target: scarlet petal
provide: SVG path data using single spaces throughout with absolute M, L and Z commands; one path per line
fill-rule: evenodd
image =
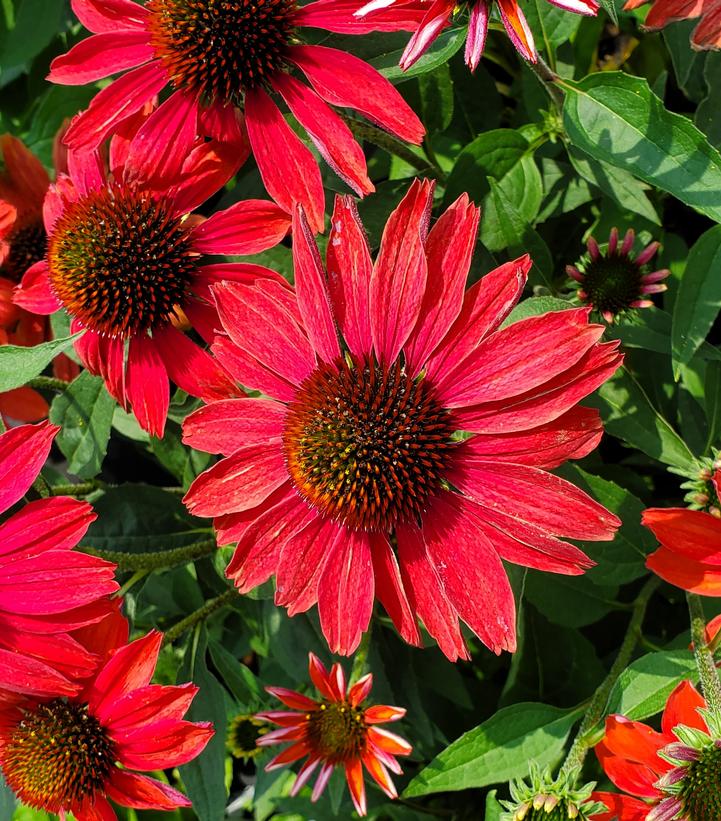
M 377 747 L 393 756 L 400 755 L 407 755 L 412 751 L 412 747 L 407 741 L 396 734 L 382 728 L 373 726 L 369 729 L 368 733 L 369 737 Z
M 392 84 L 367 63 L 351 54 L 335 49 L 313 45 L 304 46 L 300 45 L 289 49 L 289 59 L 298 66 L 308 78 L 315 91 L 324 99 L 333 105 L 352 108 L 362 113 L 370 120 L 407 141 L 419 145 L 425 133 L 425 129 L 417 117 Z
M 243 255 L 259 253 L 278 244 L 290 230 L 291 219 L 288 213 L 270 201 L 260 200 L 242 200 L 224 210 L 213 214 L 192 231 L 193 248 L 200 253 L 213 254 Z
M 208 453 L 219 453 L 230 455 L 244 445 L 251 444 L 261 444 L 269 439 L 281 437 L 286 411 L 283 405 L 272 400 L 251 398 L 218 401 L 200 408 L 185 419 L 183 425 L 183 440 L 185 444 Z
M 169 405 L 169 385 L 166 367 L 153 342 L 148 337 L 138 336 L 131 339 L 129 345 L 126 380 L 127 396 L 140 426 L 154 436 L 162 438 Z
M 427 264 L 424 247 L 428 232 L 433 189 L 433 183 L 416 180 L 387 222 L 371 279 L 370 290 L 371 328 L 377 358 L 389 363 L 395 360 L 411 332 L 419 316 L 427 279 Z
M 665 547 L 662 547 L 647 557 L 646 566 L 664 580 L 687 591 L 703 595 L 717 597 L 721 596 L 721 570 L 716 566 L 711 566 L 682 555 Z
M 396 556 L 386 538 L 383 534 L 370 534 L 372 558 L 376 587 L 376 594 L 403 639 L 410 644 L 417 646 L 421 646 L 421 639 L 416 620 L 402 581 L 400 570 Z
M 188 684 L 177 686 L 151 685 L 139 688 L 127 694 L 116 703 L 113 715 L 107 719 L 107 726 L 116 734 L 132 732 L 159 721 L 168 719 L 179 720 L 184 716 L 198 691 L 195 685 Z
M 163 89 L 167 82 L 166 74 L 155 61 L 121 76 L 97 94 L 86 111 L 76 116 L 65 136 L 65 142 L 69 147 L 79 151 L 94 149 L 126 118 L 138 111 L 149 100 Z
M 498 0 L 498 7 L 502 22 L 517 51 L 527 60 L 531 62 L 536 62 L 537 58 L 533 36 L 530 28 L 516 0 Z
M 386 705 L 373 705 L 364 711 L 364 719 L 369 724 L 381 724 L 399 720 L 406 714 L 406 710 Z
M 590 798 L 604 804 L 609 808 L 609 812 L 597 814 L 592 817 L 594 821 L 640 821 L 645 821 L 649 811 L 649 806 L 646 802 L 628 796 L 600 791 L 595 791 Z
M 268 94 L 258 86 L 246 92 L 245 103 L 246 124 L 251 145 L 265 187 L 276 202 L 288 213 L 292 213 L 296 201 L 302 203 L 314 232 L 322 232 L 324 225 L 324 195 L 320 171 L 310 151 L 293 132 Z
M 61 306 L 59 301 L 51 289 L 49 278 L 49 269 L 46 260 L 41 260 L 29 268 L 13 295 L 13 302 L 31 313 L 42 315 L 49 315 L 58 310 Z
M 172 719 L 157 720 L 124 736 L 118 746 L 118 761 L 128 768 L 148 771 L 181 766 L 199 755 L 215 733 L 210 723 L 195 723 Z
M 296 292 L 298 303 L 309 339 L 320 358 L 331 363 L 340 356 L 340 349 L 323 268 L 315 241 L 301 206 L 294 208 L 293 219 L 293 256 Z
M 71 695 L 77 691 L 78 687 L 77 683 L 72 683 L 49 666 L 35 659 L 0 648 L 0 694 L 3 690 L 15 693 L 40 697 L 57 697 L 63 695 Z
M 49 409 L 47 401 L 35 390 L 27 387 L 22 387 L 0 393 L 0 415 L 5 418 L 10 418 L 23 422 L 37 422 L 47 417 Z
M 123 30 L 93 35 L 81 41 L 65 54 L 58 56 L 52 61 L 47 79 L 51 82 L 67 85 L 84 85 L 136 66 L 153 59 L 154 51 L 148 40 L 148 33 L 143 30 Z
M 355 808 L 359 815 L 364 816 L 367 810 L 365 788 L 363 777 L 363 769 L 361 759 L 355 759 L 345 763 L 345 773 L 351 796 Z
M 314 27 L 341 34 L 362 34 L 377 31 L 413 31 L 424 17 L 425 11 L 425 4 L 424 0 L 394 5 L 387 9 L 381 8 L 370 13 L 364 13 L 365 6 L 360 9 L 357 0 L 318 0 L 297 8 L 294 18 L 299 26 Z
M 642 523 L 651 530 L 662 545 L 683 558 L 700 562 L 721 570 L 721 521 L 704 512 L 678 508 L 657 509 L 649 508 L 643 512 Z
M 227 458 L 222 460 L 203 473 L 194 481 L 184 499 L 185 504 L 195 516 L 212 516 L 249 509 L 260 503 L 289 478 L 281 447 L 277 440 L 265 443 L 246 446 Z
M 450 24 L 451 16 L 454 6 L 454 0 L 434 0 L 428 9 L 425 16 L 404 51 L 399 64 L 403 70 L 408 70 L 427 50 L 443 30 Z
M 129 0 L 70 0 L 73 11 L 83 25 L 92 32 L 113 32 L 118 30 L 143 28 L 149 12 L 145 7 Z
M 293 384 L 280 376 L 250 353 L 239 348 L 227 337 L 219 334 L 211 347 L 212 353 L 225 370 L 233 376 L 239 383 L 259 390 L 263 393 L 276 399 L 287 402 L 293 401 L 298 388 Z
M 316 655 L 312 651 L 309 655 L 309 674 L 312 681 L 316 688 L 324 698 L 333 701 L 342 700 L 345 696 L 345 692 L 338 693 L 332 683 L 327 669 Z
M 35 425 L 26 425 L 14 428 L 0 435 L 0 512 L 5 511 L 22 497 L 32 484 L 40 471 L 48 456 L 55 436 L 59 430 L 59 426 L 51 425 L 48 421 Z
M 332 652 L 349 656 L 358 647 L 362 634 L 368 627 L 372 612 L 374 595 L 374 582 L 369 541 L 367 534 L 349 531 L 329 557 L 319 581 L 318 592 L 318 604 L 321 627 Z
M 328 243 L 326 264 L 328 277 L 328 286 L 334 316 L 351 353 L 361 356 L 371 350 L 372 342 L 370 320 L 369 291 L 373 266 L 364 229 L 360 221 L 355 203 L 350 196 L 337 196 L 331 222 L 331 229 Z
M 292 709 L 304 712 L 317 709 L 319 703 L 308 697 L 294 691 L 278 687 L 266 687 L 267 691 Z
M 110 780 L 106 783 L 105 788 L 108 796 L 119 805 L 139 809 L 172 810 L 178 807 L 188 807 L 192 804 L 183 794 L 168 785 L 149 777 L 117 768 L 113 768 Z
M 692 727 L 704 732 L 708 732 L 708 727 L 702 716 L 698 711 L 706 708 L 705 700 L 690 681 L 686 680 L 680 683 L 671 694 L 668 699 L 662 715 L 662 731 L 671 738 L 674 727 L 682 724 L 688 727 Z

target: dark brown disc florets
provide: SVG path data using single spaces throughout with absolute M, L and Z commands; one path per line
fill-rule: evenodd
M 6 238 L 5 241 L 9 248 L 8 254 L 0 265 L 0 276 L 9 279 L 14 282 L 19 282 L 30 267 L 44 258 L 47 246 L 47 236 L 41 217 L 23 222 L 15 227 Z
M 241 104 L 246 90 L 263 83 L 286 65 L 289 43 L 293 27 L 292 13 L 296 5 L 292 0 L 148 0 L 147 7 L 150 12 L 149 26 L 152 46 L 175 88 L 189 90 L 205 103 Z
M 23 802 L 33 807 L 57 813 L 61 808 L 68 809 L 103 790 L 115 762 L 114 746 L 106 731 L 95 717 L 89 714 L 87 706 L 57 699 L 27 712 L 4 745 L 2 756 L 2 770 L 8 784 Z
M 177 218 L 171 216 L 165 208 L 148 194 L 117 188 L 109 188 L 94 192 L 68 207 L 56 225 L 49 240 L 48 262 L 53 290 L 71 315 L 89 329 L 108 336 L 125 338 L 164 326 L 186 299 L 195 274 L 197 257 L 192 253 L 188 232 Z
M 349 702 L 325 702 L 307 715 L 306 741 L 312 753 L 325 762 L 335 764 L 360 758 L 365 749 L 367 732 L 363 711 L 353 707 Z
M 583 267 L 583 289 L 587 296 L 585 301 L 599 312 L 617 315 L 630 308 L 633 303 L 641 298 L 643 270 L 625 254 L 617 252 L 602 255 L 595 259 L 588 260 Z
M 389 532 L 397 522 L 417 521 L 426 507 L 428 500 L 439 491 L 454 448 L 451 438 L 454 428 L 450 415 L 440 404 L 431 385 L 423 379 L 410 379 L 399 361 L 386 368 L 371 358 L 358 359 L 348 358 L 331 365 L 322 365 L 305 380 L 289 409 L 284 432 L 284 446 L 290 474 L 300 494 L 323 513 L 354 529 Z

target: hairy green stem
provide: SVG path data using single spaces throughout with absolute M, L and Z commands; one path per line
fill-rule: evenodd
M 114 597 L 122 599 L 130 589 L 149 575 L 150 575 L 150 571 L 144 570 L 140 570 L 133 573 L 131 577 L 124 583 L 114 595 Z
M 610 693 L 616 681 L 629 664 L 641 633 L 642 625 L 650 598 L 660 584 L 660 580 L 654 576 L 647 581 L 634 602 L 632 614 L 626 633 L 618 654 L 608 674 L 593 695 L 566 759 L 560 771 L 560 775 L 567 775 L 576 768 L 580 768 L 593 741 L 593 732 L 604 716 Z
M 173 642 L 185 632 L 204 621 L 215 612 L 230 602 L 238 595 L 235 589 L 231 588 L 218 596 L 206 602 L 203 606 L 175 624 L 165 633 L 164 640 L 164 644 L 168 644 Z
M 405 144 L 381 129 L 364 122 L 352 119 L 345 120 L 356 137 L 370 142 L 402 160 L 416 170 L 420 172 L 437 176 L 443 176 L 443 171 L 423 157 L 417 155 Z
M 691 620 L 691 633 L 696 661 L 704 697 L 708 708 L 717 726 L 721 726 L 721 685 L 712 653 L 706 642 L 706 621 L 701 598 L 696 594 L 687 592 L 686 596 Z
M 53 485 L 51 489 L 54 496 L 85 496 L 93 492 L 102 486 L 94 481 L 86 481 L 88 482 L 59 484 Z
M 58 378 L 43 376 L 38 376 L 28 381 L 27 386 L 31 388 L 38 389 L 53 390 L 59 392 L 64 392 L 69 387 L 70 383 Z
M 170 568 L 191 562 L 213 554 L 216 549 L 216 541 L 213 537 L 181 547 L 158 551 L 142 553 L 129 553 L 118 551 L 112 551 L 81 544 L 80 549 L 84 552 L 107 560 L 116 564 L 120 570 L 139 571 L 150 571 Z
M 565 96 L 557 84 L 559 77 L 548 65 L 539 54 L 536 63 L 528 63 L 529 67 L 533 70 L 556 107 L 560 110 L 562 108 Z

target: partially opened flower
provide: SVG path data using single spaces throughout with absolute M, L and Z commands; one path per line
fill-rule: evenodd
M 694 30 L 691 39 L 691 45 L 698 50 L 721 49 L 721 0 L 627 0 L 624 10 L 632 10 L 653 1 L 653 5 L 646 18 L 644 27 L 653 30 L 658 30 L 673 22 L 681 20 L 700 19 L 699 23 Z
M 683 681 L 670 695 L 663 713 L 660 732 L 645 724 L 614 715 L 606 719 L 606 735 L 595 748 L 597 756 L 607 776 L 623 794 L 596 792 L 593 797 L 606 805 L 610 811 L 592 816 L 595 821 L 708 821 L 721 817 L 721 743 L 711 738 L 704 715 L 705 701 L 689 681 Z
M 329 164 L 359 196 L 375 190 L 368 176 L 363 152 L 346 123 L 333 107 L 352 108 L 405 141 L 420 143 L 424 127 L 394 87 L 371 66 L 351 54 L 330 47 L 303 44 L 303 28 L 311 27 L 333 31 L 366 30 L 360 22 L 353 23 L 346 0 L 324 0 L 300 6 L 295 0 L 261 0 L 257 3 L 229 3 L 224 0 L 149 0 L 144 7 L 130 0 L 71 0 L 76 15 L 95 34 L 52 62 L 49 80 L 65 84 L 82 84 L 132 69 L 96 95 L 88 110 L 75 119 L 65 139 L 73 149 L 94 148 L 145 102 L 166 87 L 174 91 L 148 122 L 145 130 L 155 158 L 159 159 L 169 145 L 183 157 L 198 132 L 223 140 L 236 137 L 241 126 L 235 111 L 242 109 L 248 137 L 267 191 L 289 213 L 295 201 L 303 203 L 315 231 L 323 231 L 324 199 L 320 170 L 310 151 L 287 124 L 276 100 L 282 99 Z M 310 85 L 297 78 L 303 74 Z
M 128 808 L 169 810 L 191 805 L 187 798 L 176 789 L 143 773 L 176 767 L 193 759 L 202 751 L 214 733 L 211 725 L 182 720 L 198 689 L 194 685 L 164 686 L 151 684 L 163 636 L 154 631 L 147 636 L 114 649 L 105 663 L 76 695 L 31 699 L 0 706 L 0 768 L 8 785 L 26 805 L 65 817 L 71 811 L 78 821 L 112 821 L 116 816 L 107 799 Z M 108 648 L 96 647 L 100 655 L 108 655 Z
M 504 27 L 517 51 L 528 61 L 537 62 L 537 55 L 533 34 L 517 0 L 472 0 L 467 4 L 460 4 L 455 0 L 428 0 L 424 3 L 425 13 L 401 57 L 400 66 L 406 71 L 427 51 L 442 31 L 455 21 L 460 10 L 468 7 L 468 30 L 465 48 L 465 62 L 473 71 L 477 68 L 484 49 L 492 10 L 496 8 Z M 379 26 L 388 27 L 395 18 L 399 30 L 408 29 L 409 12 L 417 6 L 416 0 L 370 0 L 355 13 L 357 17 L 372 25 L 377 14 Z M 595 17 L 600 7 L 596 0 L 548 0 L 554 5 L 568 11 Z
M 241 713 L 235 716 L 229 723 L 226 739 L 226 747 L 233 756 L 246 762 L 254 759 L 259 756 L 262 750 L 258 743 L 260 738 L 270 731 L 270 724 L 252 714 Z
M 663 579 L 685 590 L 707 596 L 721 596 L 721 519 L 704 511 L 681 508 L 650 508 L 643 511 L 642 523 L 654 533 L 661 546 L 646 559 L 646 566 Z
M 602 251 L 594 238 L 590 236 L 587 242 L 587 255 L 575 265 L 569 265 L 566 269 L 568 275 L 580 285 L 577 294 L 581 302 L 593 308 L 608 322 L 613 322 L 615 318 L 629 309 L 650 307 L 654 304 L 648 296 L 666 291 L 668 286 L 662 281 L 670 275 L 669 269 L 650 270 L 648 264 L 658 251 L 659 242 L 652 242 L 635 257 L 632 252 L 636 235 L 632 228 L 627 231 L 620 246 L 618 230 L 613 227 L 606 249 Z
M 403 738 L 379 726 L 403 718 L 406 709 L 384 705 L 364 706 L 372 688 L 373 676 L 369 673 L 348 688 L 341 664 L 334 664 L 329 672 L 314 654 L 309 653 L 309 675 L 321 698 L 316 700 L 297 692 L 278 687 L 267 687 L 268 691 L 292 710 L 260 712 L 257 717 L 280 725 L 281 729 L 269 732 L 258 739 L 258 744 L 263 747 L 291 742 L 265 768 L 272 770 L 307 757 L 299 771 L 291 792 L 294 796 L 311 778 L 314 772 L 318 771 L 311 798 L 316 801 L 325 788 L 335 767 L 343 768 L 353 803 L 359 815 L 366 815 L 366 796 L 363 772 L 364 766 L 386 795 L 396 799 L 397 793 L 388 770 L 399 775 L 402 771 L 396 759 L 400 755 L 409 755 L 413 749 Z
M 114 574 L 115 566 L 101 559 L 73 550 L 96 517 L 88 503 L 65 497 L 55 497 L 27 503 L 0 524 L 0 702 L 7 693 L 43 696 L 49 693 L 72 694 L 79 688 L 75 679 L 91 673 L 97 658 L 71 635 L 76 630 L 105 618 L 112 608 L 107 596 L 117 590 Z M 18 427 L 0 435 L 0 512 L 5 512 L 27 492 L 47 458 L 58 428 L 46 423 Z
M 515 605 L 502 559 L 553 572 L 579 574 L 592 563 L 582 551 L 558 538 L 611 540 L 620 521 L 573 485 L 547 471 L 570 458 L 580 458 L 595 447 L 602 433 L 598 412 L 575 405 L 614 373 L 621 360 L 616 344 L 598 344 L 604 328 L 589 324 L 587 308 L 531 317 L 500 328 L 523 290 L 530 265 L 528 256 L 499 267 L 466 292 L 465 283 L 476 238 L 479 213 L 464 194 L 428 231 L 433 185 L 416 181 L 388 221 L 374 265 L 352 199 L 336 199 L 325 271 L 300 206 L 293 217 L 294 291 L 260 279 L 253 285 L 225 283 L 213 287 L 224 332 L 212 347 L 217 357 L 242 385 L 256 388 L 268 397 L 221 401 L 195 411 L 184 423 L 184 440 L 194 448 L 227 456 L 196 479 L 184 500 L 195 515 L 216 517 L 220 544 L 238 543 L 226 574 L 245 592 L 276 574 L 276 602 L 295 614 L 318 604 L 322 629 L 333 651 L 347 654 L 356 649 L 378 597 L 406 642 L 421 644 L 417 616 L 450 659 L 467 656 L 459 617 L 495 652 L 515 648 Z
M 156 436 L 162 436 L 169 406 L 169 379 L 189 394 L 210 400 L 235 393 L 231 381 L 209 353 L 182 331 L 193 327 L 208 342 L 219 325 L 208 287 L 220 279 L 251 282 L 258 276 L 280 276 L 261 267 L 239 263 L 209 264 L 206 255 L 255 253 L 276 244 L 287 233 L 291 218 L 271 201 L 243 200 L 205 220 L 189 213 L 220 188 L 237 169 L 238 157 L 212 142 L 196 140 L 189 154 L 175 152 L 161 165 L 156 164 L 144 128 L 149 120 L 141 115 L 110 141 L 109 171 L 104 168 L 99 153 L 69 154 L 70 175 L 61 175 L 46 197 L 44 212 L 48 241 L 48 256 L 27 272 L 14 301 L 31 311 L 49 314 L 62 308 L 71 316 L 71 332 L 85 331 L 74 345 L 86 368 L 104 378 L 108 390 L 126 410 L 132 408 L 142 428 Z
M 24 310 L 11 302 L 14 288 L 28 269 L 43 258 L 46 251 L 47 241 L 42 212 L 44 198 L 50 183 L 48 173 L 40 162 L 17 137 L 6 134 L 0 137 L 0 344 L 34 346 L 50 338 L 50 328 L 46 318 Z M 0 393 L 0 413 L 3 417 L 26 422 L 37 421 L 47 416 L 48 404 L 38 392 L 25 385 L 12 390 Z M 72 378 L 79 369 L 62 353 L 54 362 L 55 377 Z

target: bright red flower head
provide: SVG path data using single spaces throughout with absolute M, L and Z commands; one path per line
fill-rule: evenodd
M 650 508 L 643 512 L 642 523 L 652 531 L 662 546 L 646 559 L 646 566 L 663 579 L 685 590 L 707 596 L 721 596 L 721 519 L 704 511 L 681 508 Z
M 485 46 L 491 12 L 495 4 L 502 22 L 514 46 L 524 59 L 536 63 L 537 56 L 533 35 L 519 4 L 518 0 L 472 0 L 468 4 L 468 31 L 465 49 L 465 62 L 473 71 L 477 68 Z M 415 31 L 401 57 L 400 65 L 406 71 L 425 53 L 442 31 L 455 21 L 459 5 L 456 0 L 424 0 L 425 15 L 413 28 Z M 378 30 L 387 30 L 396 21 L 396 29 L 404 30 L 409 28 L 409 19 L 419 4 L 417 0 L 370 0 L 355 13 L 370 28 L 378 18 Z M 596 0 L 548 0 L 564 10 L 595 17 L 600 7 Z
M 146 128 L 151 118 L 142 115 L 110 141 L 109 172 L 104 169 L 99 153 L 69 154 L 70 175 L 61 175 L 46 197 L 44 211 L 48 240 L 48 257 L 30 268 L 15 301 L 32 311 L 49 314 L 63 307 L 72 318 L 71 331 L 85 331 L 74 346 L 88 370 L 103 377 L 109 391 L 127 411 L 131 406 L 141 426 L 153 435 L 162 436 L 169 406 L 169 379 L 189 394 L 211 400 L 236 392 L 227 375 L 209 354 L 182 332 L 190 326 L 209 342 L 219 326 L 210 295 L 210 285 L 221 279 L 251 283 L 258 276 L 281 277 L 259 266 L 239 263 L 208 264 L 205 255 L 254 253 L 275 245 L 290 228 L 290 218 L 271 201 L 243 200 L 205 220 L 189 213 L 220 188 L 237 169 L 238 155 L 215 143 L 196 140 L 189 154 L 173 151 L 160 166 L 154 162 Z
M 663 713 L 660 733 L 644 723 L 632 721 L 620 715 L 612 715 L 606 719 L 606 733 L 604 739 L 594 749 L 607 776 L 623 794 L 595 792 L 593 798 L 604 803 L 610 812 L 593 815 L 594 821 L 668 821 L 675 818 L 693 821 L 697 816 L 682 814 L 682 804 L 673 794 L 689 771 L 687 765 L 696 759 L 679 740 L 685 726 L 706 733 L 709 729 L 698 709 L 706 706 L 703 698 L 689 681 L 682 681 L 670 695 Z M 712 818 L 716 815 L 699 815 L 698 818 Z M 676 761 L 677 756 L 684 763 L 679 767 Z M 703 782 L 695 781 L 697 789 Z
M 184 441 L 193 447 L 227 457 L 197 478 L 184 499 L 193 514 L 216 517 L 220 544 L 238 543 L 226 573 L 244 593 L 276 574 L 276 602 L 295 614 L 318 604 L 322 628 L 333 652 L 352 653 L 368 623 L 377 596 L 406 641 L 419 645 L 418 617 L 449 658 L 467 657 L 459 617 L 495 652 L 515 648 L 515 606 L 502 559 L 554 572 L 578 574 L 593 563 L 581 551 L 557 537 L 610 540 L 620 521 L 573 485 L 546 470 L 593 450 L 602 434 L 598 412 L 575 405 L 614 373 L 621 360 L 616 344 L 599 344 L 603 327 L 589 324 L 586 308 L 535 316 L 500 329 L 523 289 L 530 264 L 528 257 L 503 265 L 464 293 L 480 213 L 463 195 L 429 230 L 432 184 L 416 181 L 389 220 L 374 264 L 352 199 L 336 199 L 325 270 L 300 207 L 294 217 L 295 290 L 258 280 L 254 285 L 221 284 L 213 288 L 225 333 L 213 344 L 213 352 L 242 385 L 258 389 L 269 398 L 245 398 L 208 404 L 185 420 Z
M 62 84 L 83 84 L 132 68 L 95 97 L 88 110 L 75 119 L 65 139 L 73 149 L 93 148 L 165 86 L 175 91 L 147 123 L 156 160 L 170 143 L 184 157 L 198 132 L 223 140 L 237 135 L 236 108 L 242 108 L 247 134 L 267 191 L 289 213 L 295 201 L 303 203 L 314 231 L 323 231 L 324 197 L 320 171 L 310 151 L 289 127 L 271 92 L 282 99 L 332 168 L 361 196 L 375 190 L 368 177 L 363 151 L 334 107 L 352 108 L 402 139 L 419 144 L 425 131 L 419 120 L 392 85 L 367 63 L 345 52 L 330 47 L 302 44 L 304 26 L 336 31 L 366 30 L 361 22 L 353 22 L 346 0 L 322 0 L 302 6 L 293 0 L 262 0 L 255 4 L 233 0 L 149 0 L 144 7 L 130 0 L 71 0 L 75 13 L 93 35 L 53 62 L 49 79 Z M 310 86 L 298 80 L 298 73 L 305 76 Z
M 73 813 L 77 821 L 113 821 L 116 816 L 107 799 L 129 808 L 170 810 L 191 804 L 184 795 L 174 788 L 142 773 L 180 766 L 198 756 L 213 735 L 211 725 L 182 720 L 198 689 L 194 685 L 164 686 L 151 684 L 163 636 L 156 631 L 127 645 L 127 624 L 122 646 L 103 646 L 103 642 L 123 638 L 116 629 L 98 636 L 97 653 L 107 659 L 76 696 L 24 700 L 0 707 L 0 768 L 8 785 L 26 805 L 53 813 Z
M 78 686 L 71 680 L 91 673 L 98 660 L 69 633 L 104 619 L 112 607 L 106 597 L 117 590 L 114 574 L 115 566 L 103 560 L 73 550 L 95 517 L 89 504 L 65 496 L 29 502 L 0 524 L 0 702 L 6 692 L 42 696 L 53 693 L 67 695 L 76 692 Z M 0 435 L 0 512 L 6 511 L 26 493 L 46 460 L 58 428 L 46 423 L 18 427 Z
M 0 137 L 0 344 L 31 346 L 45 342 L 51 335 L 47 318 L 24 310 L 12 303 L 13 291 L 27 269 L 45 256 L 47 240 L 42 213 L 43 200 L 51 181 L 43 165 L 16 137 L 6 134 Z M 0 414 L 6 418 L 27 422 L 37 421 L 47 416 L 48 404 L 38 392 L 28 387 L 24 386 L 0 394 Z M 55 375 L 60 378 L 73 378 L 79 368 L 62 354 L 54 362 Z
M 691 45 L 698 50 L 721 49 L 721 0 L 627 0 L 624 10 L 633 10 L 649 2 L 653 2 L 653 6 L 647 16 L 644 27 L 653 30 L 658 30 L 675 21 L 701 18 L 694 31 L 691 40 Z
M 257 744 L 262 747 L 292 742 L 266 766 L 266 770 L 273 770 L 308 756 L 299 771 L 291 792 L 294 796 L 309 780 L 320 764 L 320 769 L 312 793 L 313 802 L 322 794 L 335 767 L 343 767 L 353 803 L 359 815 L 366 815 L 366 797 L 363 773 L 364 766 L 383 791 L 392 799 L 398 795 L 388 770 L 399 775 L 402 771 L 395 757 L 412 753 L 411 745 L 397 735 L 377 726 L 400 719 L 407 713 L 405 709 L 385 705 L 363 706 L 372 688 L 373 674 L 364 675 L 354 686 L 347 687 L 341 664 L 335 663 L 329 672 L 314 654 L 309 653 L 309 675 L 321 697 L 318 701 L 297 692 L 278 687 L 267 687 L 267 691 L 293 710 L 260 712 L 256 717 L 280 725 L 282 729 L 269 732 L 258 738 Z

